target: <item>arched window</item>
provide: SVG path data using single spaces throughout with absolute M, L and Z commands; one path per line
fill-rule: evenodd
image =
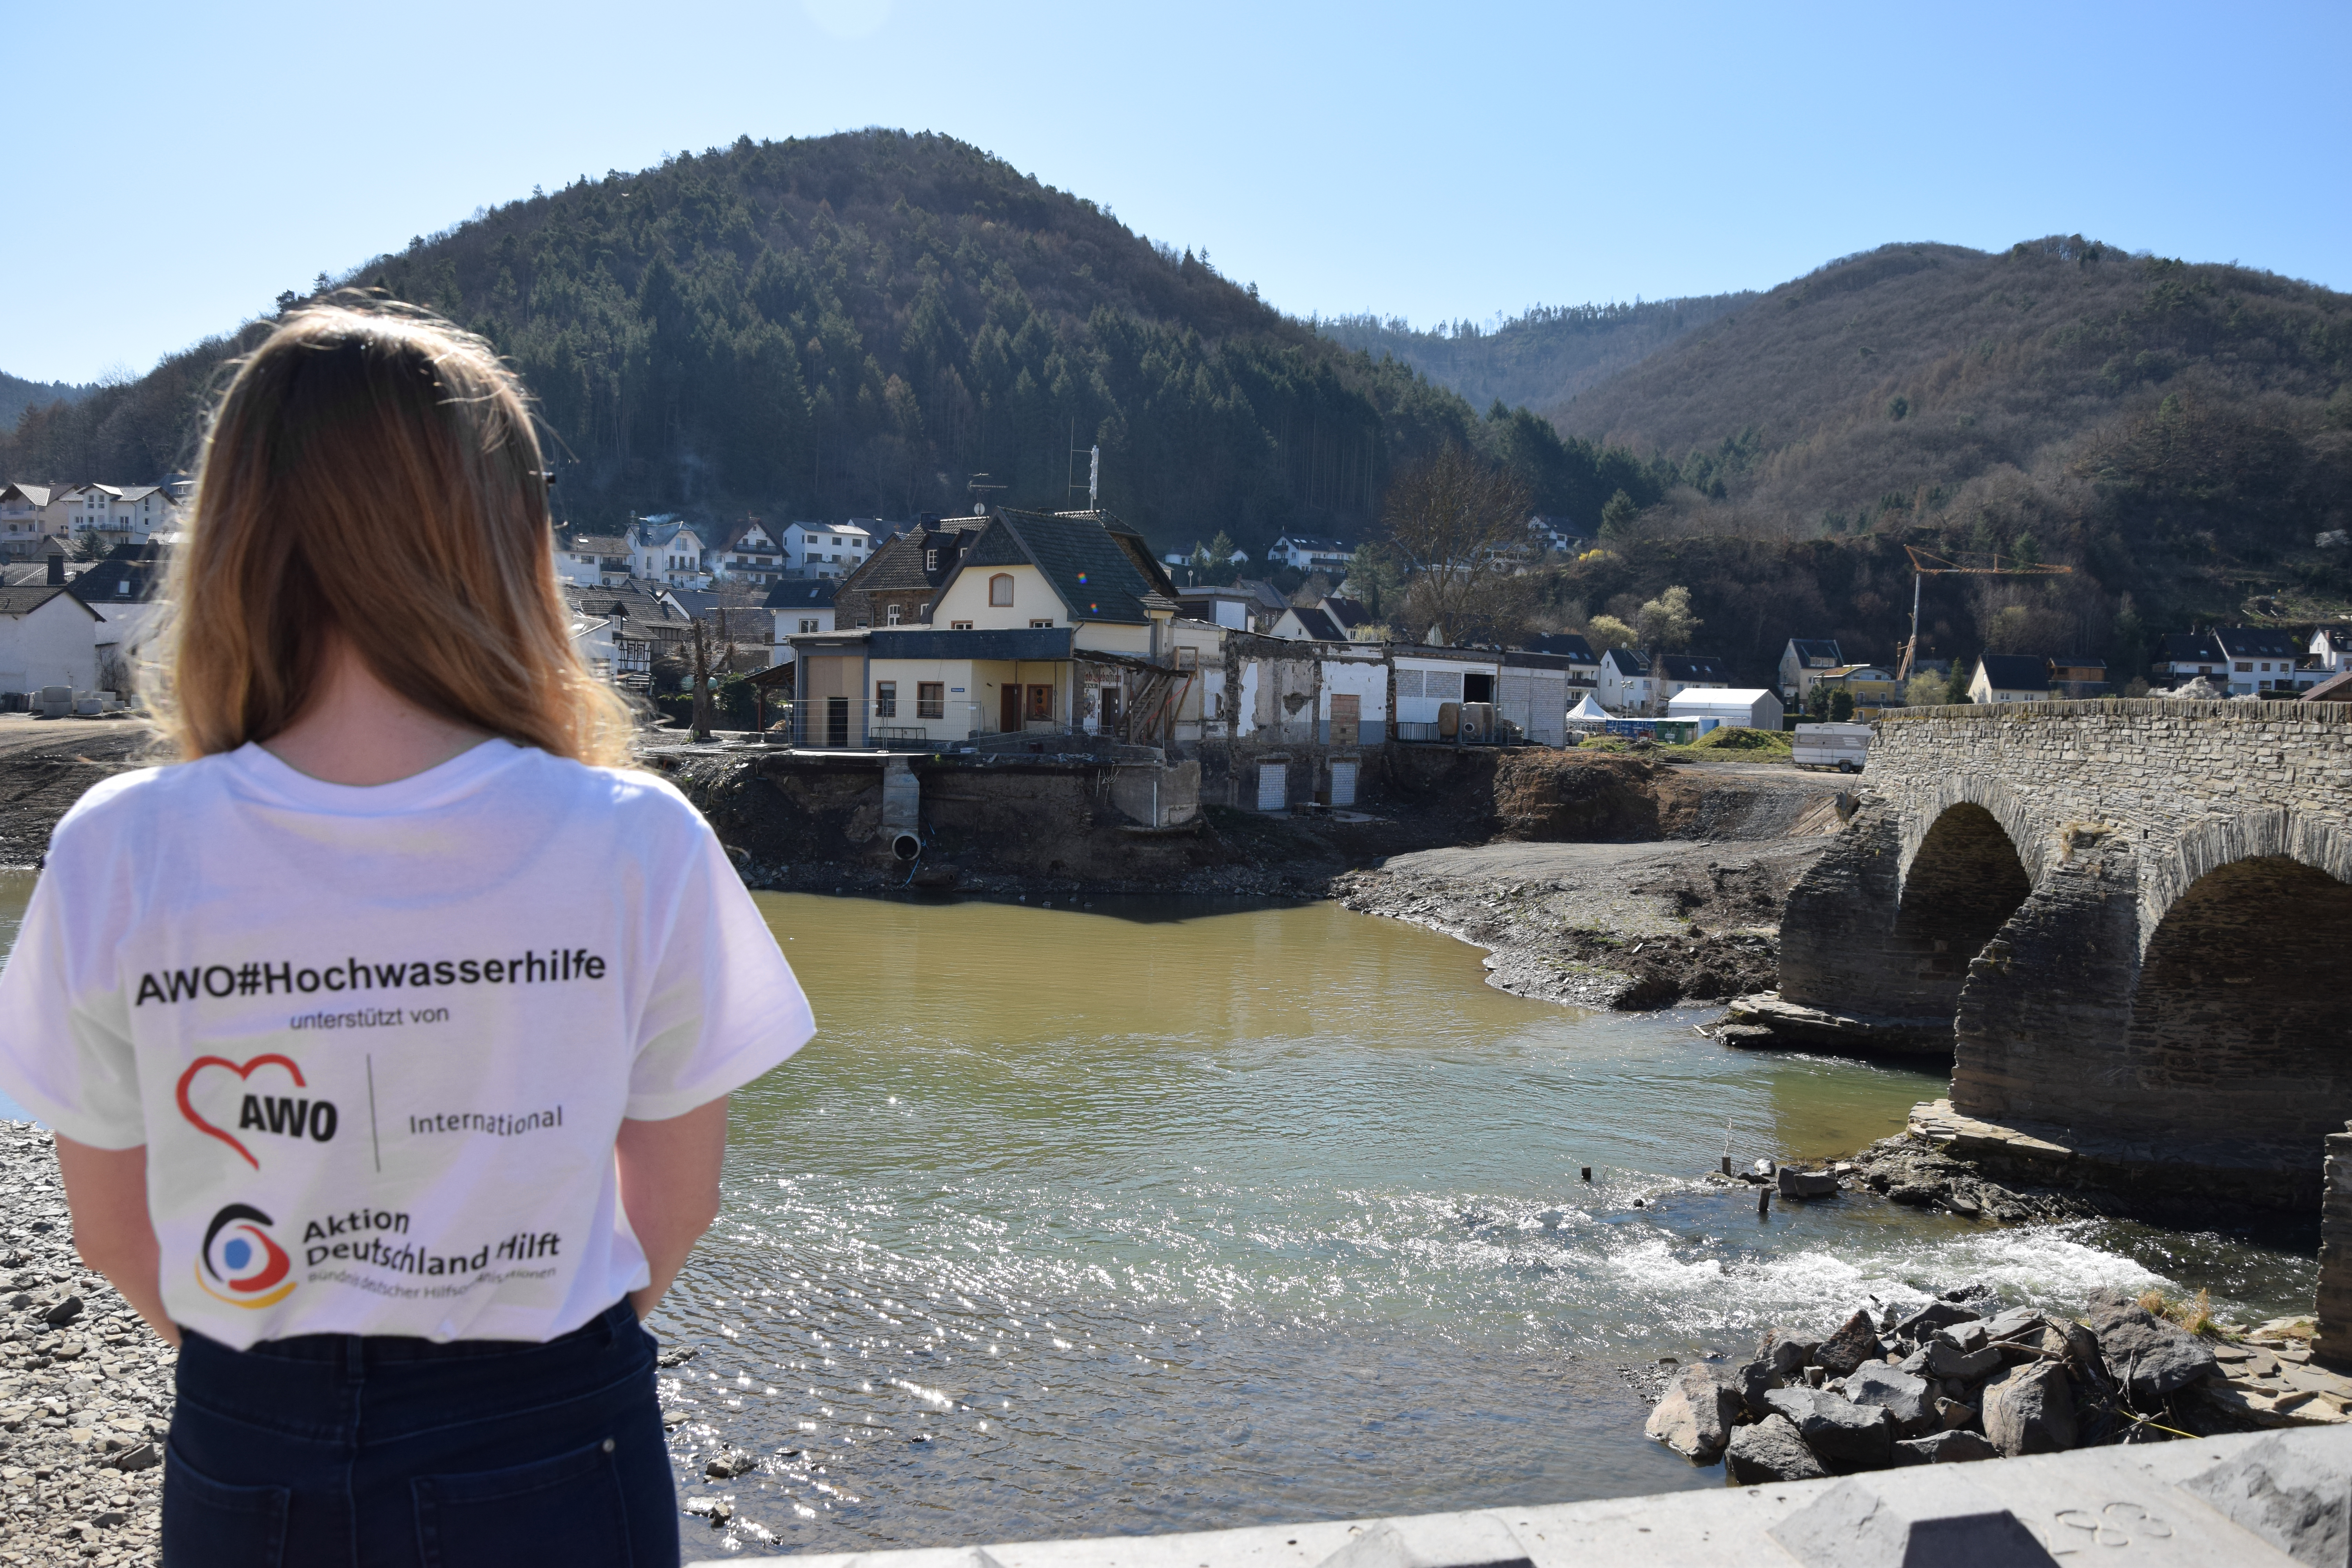
M 1010 607 L 1014 604 L 1013 592 L 1014 580 L 1011 574 L 992 574 L 989 583 L 989 601 L 992 606 Z

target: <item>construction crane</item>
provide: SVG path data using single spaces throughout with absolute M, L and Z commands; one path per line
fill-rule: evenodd
M 2021 563 L 2012 559 L 2004 565 L 2000 552 L 1955 552 L 1960 559 L 1949 559 L 1914 546 L 1904 546 L 1915 570 L 1915 588 L 1910 633 L 1895 679 L 1898 686 L 1908 681 L 1917 653 L 1922 583 L 1927 575 L 1956 574 L 2035 577 L 2071 574 L 2072 567 L 2064 564 Z M 1969 564 L 1990 561 L 1990 564 Z

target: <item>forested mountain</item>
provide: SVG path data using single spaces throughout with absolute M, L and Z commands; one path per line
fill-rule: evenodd
M 1313 323 L 1322 335 L 1346 347 L 1396 358 L 1479 407 L 1496 402 L 1547 409 L 1648 358 L 1686 332 L 1737 310 L 1758 296 L 1741 293 L 1637 303 L 1536 308 L 1492 327 L 1465 321 L 1416 331 L 1402 320 L 1363 315 L 1318 319 Z
M 95 389 L 90 386 L 59 382 L 39 383 L 0 372 L 0 430 L 13 427 L 27 409 L 41 404 L 77 401 Z
M 1703 604 L 1745 603 L 1768 581 L 1782 605 L 1819 600 L 1805 622 L 1885 658 L 1906 621 L 1909 581 L 1894 544 L 2030 552 L 2076 568 L 2059 581 L 1930 580 L 1927 634 L 1947 651 L 2100 652 L 2137 668 L 2147 631 L 2228 616 L 2304 624 L 2352 611 L 2351 552 L 2314 542 L 2352 520 L 2352 297 L 2254 270 L 2137 256 L 2070 236 L 1989 254 L 1938 245 L 1894 245 L 1836 263 L 1777 289 L 1552 411 L 1568 431 L 1671 460 L 1685 484 L 1626 531 L 1623 547 L 1669 574 L 1721 574 L 1717 585 L 1691 584 Z M 1843 547 L 1846 563 L 1826 568 L 1822 549 Z
M 1477 446 L 1521 467 L 1540 508 L 1592 518 L 1619 487 L 1655 500 L 1664 479 L 1559 437 L 1544 420 L 1474 408 L 1401 363 L 1346 350 L 1272 309 L 1197 258 L 1133 235 L 1094 202 L 1050 188 L 971 147 L 943 137 L 870 131 L 809 141 L 750 142 L 532 195 L 365 264 L 342 280 L 428 305 L 487 336 L 520 365 L 562 455 L 559 495 L 574 523 L 608 528 L 632 510 L 821 518 L 965 509 L 974 472 L 991 475 L 990 499 L 1034 507 L 1068 505 L 1072 447 L 1103 447 L 1103 500 L 1167 546 L 1223 531 L 1255 550 L 1286 527 L 1360 538 L 1392 473 L 1449 440 Z M 265 327 L 167 361 L 143 382 L 27 418 L 0 450 L 0 474 L 149 477 L 187 461 L 200 391 L 222 357 Z

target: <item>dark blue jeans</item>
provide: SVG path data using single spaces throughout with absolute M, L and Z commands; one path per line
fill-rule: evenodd
M 546 1344 L 328 1335 L 297 1336 L 237 1351 L 184 1331 L 163 1498 L 162 1553 L 165 1568 L 452 1568 L 542 1562 L 574 1568 L 648 1568 L 679 1562 L 678 1511 L 656 1394 L 654 1344 L 625 1300 L 579 1330 Z

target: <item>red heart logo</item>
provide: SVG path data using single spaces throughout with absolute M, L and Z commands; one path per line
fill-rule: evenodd
M 259 1163 L 239 1139 L 209 1121 L 194 1110 L 190 1099 L 191 1084 L 199 1072 L 208 1067 L 225 1068 L 236 1072 L 241 1079 L 248 1078 L 252 1070 L 265 1065 L 283 1066 L 292 1076 L 296 1087 L 308 1088 L 298 1064 L 283 1055 L 274 1053 L 258 1056 L 241 1065 L 222 1057 L 206 1056 L 196 1058 L 178 1079 L 176 1100 L 184 1118 L 200 1131 L 228 1144 L 257 1172 Z

